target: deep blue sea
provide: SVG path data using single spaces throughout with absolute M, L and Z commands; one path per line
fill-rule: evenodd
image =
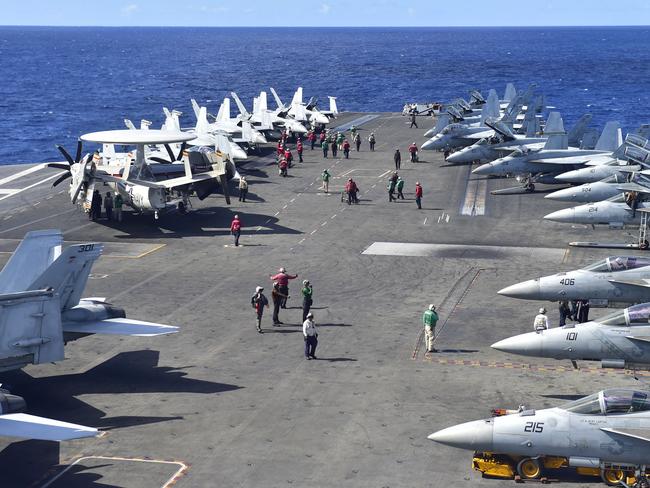
M 448 101 L 477 87 L 485 92 L 494 86 L 502 96 L 506 82 L 513 81 L 519 90 L 534 81 L 547 96 L 547 102 L 561 111 L 567 125 L 586 112 L 593 113 L 596 127 L 609 120 L 619 120 L 626 131 L 650 120 L 650 27 L 584 28 L 152 28 L 98 28 L 0 27 L 0 164 L 62 159 L 53 145 L 57 143 L 72 147 L 80 133 L 123 127 L 123 118 L 152 120 L 157 128 L 163 120 L 162 105 L 182 111 L 184 125 L 193 124 L 190 97 L 207 104 L 209 112 L 216 112 L 220 100 L 234 89 L 250 108 L 252 97 L 272 85 L 287 102 L 298 85 L 303 85 L 305 97 L 337 95 L 340 110 L 348 111 L 400 111 L 405 101 Z

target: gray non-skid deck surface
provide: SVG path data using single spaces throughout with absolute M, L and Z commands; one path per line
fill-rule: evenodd
M 409 130 L 406 117 L 386 113 L 362 125 L 363 149 L 348 160 L 323 159 L 321 150 L 305 150 L 305 162 L 290 170 L 290 177 L 282 179 L 268 158 L 254 159 L 239 169 L 250 178 L 250 202 L 226 205 L 219 195 L 198 203 L 189 216 L 169 215 L 158 220 L 127 214 L 123 223 L 91 222 L 70 204 L 66 195 L 45 182 L 0 201 L 0 250 L 9 252 L 29 229 L 62 228 L 66 241 L 98 241 L 135 259 L 102 258 L 97 262 L 85 295 L 107 297 L 133 317 L 182 326 L 180 334 L 158 338 L 89 337 L 66 346 L 67 361 L 3 375 L 2 380 L 27 399 L 29 413 L 99 427 L 109 432 L 102 438 L 62 443 L 5 440 L 1 446 L 2 486 L 41 486 L 80 456 L 99 456 L 181 461 L 191 466 L 176 487 L 247 487 L 324 486 L 329 487 L 510 486 L 512 481 L 484 480 L 471 469 L 471 453 L 436 445 L 426 439 L 429 433 L 453 424 L 488 416 L 491 408 L 526 404 L 536 408 L 559 404 L 568 395 L 587 394 L 606 386 L 636 384 L 623 374 L 556 369 L 564 363 L 507 356 L 488 348 L 492 342 L 529 329 L 539 304 L 500 297 L 495 291 L 516 281 L 582 265 L 607 254 L 607 250 L 566 249 L 566 243 L 573 240 L 614 239 L 623 232 L 588 229 L 541 221 L 542 215 L 563 206 L 543 199 L 543 194 L 486 196 L 485 215 L 459 215 L 466 202 L 468 168 L 445 166 L 439 153 L 422 153 L 420 164 L 409 164 L 406 150 L 431 124 L 420 118 L 420 129 Z M 283 328 L 270 328 L 270 313 L 264 315 L 265 334 L 256 334 L 249 298 L 258 283 L 270 288 L 268 276 L 282 266 L 301 276 L 291 285 L 290 309 L 282 312 Z M 149 478 L 138 464 L 123 462 L 104 467 L 102 463 L 85 463 L 65 473 L 66 486 L 152 486 L 166 471 Z M 319 361 L 305 361 L 300 330 L 299 283 L 305 277 L 314 283 L 315 318 L 320 327 Z M 438 345 L 443 352 L 429 358 L 419 342 L 421 313 L 430 302 L 439 304 L 443 326 Z M 395 145 L 402 147 L 407 201 L 389 204 L 385 187 Z M 393 246 L 391 255 L 361 254 L 375 243 L 435 244 L 434 252 L 413 256 Z M 361 205 L 349 207 L 340 201 L 340 190 L 350 174 L 361 188 Z M 236 212 L 245 224 L 241 249 L 233 248 L 227 227 Z M 38 172 L 8 183 L 7 188 L 20 189 L 46 178 L 50 173 Z M 480 191 L 513 186 L 511 181 L 489 180 L 486 185 L 472 185 L 471 199 Z M 319 192 L 321 170 L 331 170 L 333 194 Z M 424 186 L 423 210 L 418 211 L 412 198 L 416 179 Z M 377 152 L 369 154 L 365 140 L 371 130 L 377 134 Z M 365 114 L 345 114 L 334 125 L 341 126 Z M 587 486 L 591 481 L 582 480 L 561 486 Z M 1 167 L 0 180 L 12 173 Z

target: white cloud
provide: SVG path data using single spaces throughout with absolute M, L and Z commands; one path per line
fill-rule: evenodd
M 139 6 L 136 4 L 129 4 L 123 7 L 122 6 L 121 12 L 123 16 L 127 16 L 127 17 L 139 10 Z
M 331 8 L 330 4 L 324 3 L 320 6 L 319 12 L 322 13 L 326 14 L 330 12 Z

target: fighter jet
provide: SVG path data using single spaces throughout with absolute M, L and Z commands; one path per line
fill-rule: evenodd
M 561 174 L 556 177 L 558 181 L 570 183 L 587 183 L 600 181 L 609 176 L 618 175 L 631 171 L 636 171 L 650 167 L 650 143 L 646 137 L 648 133 L 648 125 L 642 125 L 633 133 L 627 134 L 623 145 L 619 146 L 611 155 L 599 155 L 586 163 L 587 167 L 574 170 Z
M 612 368 L 637 370 L 650 368 L 650 303 L 644 303 L 617 311 L 598 319 L 585 323 L 543 330 L 514 336 L 492 344 L 492 348 L 509 353 L 527 356 L 561 359 L 568 359 L 574 362 L 579 360 L 600 361 L 603 368 Z
M 586 266 L 581 269 L 563 272 L 518 283 L 499 290 L 498 294 L 509 297 L 530 300 L 542 300 L 557 301 L 561 300 L 598 299 L 604 304 L 637 303 L 650 302 L 650 257 L 624 256 L 611 256 Z
M 635 211 L 625 202 L 623 194 L 619 194 L 606 200 L 559 210 L 543 216 L 544 219 L 557 222 L 578 224 L 620 226 L 639 223 L 641 218 L 641 213 L 645 211 L 650 211 L 650 202 L 642 201 L 637 204 L 637 210 Z M 622 184 L 617 187 L 622 191 L 634 190 L 639 191 L 643 190 L 643 186 L 633 183 Z M 646 187 L 645 192 L 650 192 Z
M 447 163 L 458 164 L 471 163 L 476 161 L 485 162 L 494 160 L 500 157 L 511 153 L 518 147 L 526 145 L 530 147 L 542 147 L 547 141 L 549 134 L 565 134 L 561 117 L 558 112 L 551 112 L 548 119 L 545 129 L 546 136 L 542 137 L 538 137 L 531 134 L 521 135 L 516 134 L 502 121 L 491 119 L 486 119 L 485 124 L 489 127 L 495 130 L 496 135 L 489 138 L 482 139 L 476 143 L 460 150 L 450 155 L 446 159 Z
M 474 465 L 488 475 L 495 467 L 501 468 L 498 476 L 511 477 L 516 473 L 524 479 L 541 478 L 545 468 L 573 467 L 589 468 L 592 474 L 600 474 L 603 480 L 611 484 L 617 484 L 636 474 L 637 479 L 645 476 L 650 440 L 650 392 L 619 388 L 606 390 L 553 408 L 539 410 L 527 409 L 501 416 L 464 423 L 438 431 L 428 436 L 430 440 L 453 447 L 474 451 Z
M 601 201 L 620 195 L 621 191 L 618 186 L 627 181 L 628 175 L 622 175 L 616 174 L 606 178 L 601 181 L 594 182 L 562 189 L 548 194 L 543 197 L 546 199 L 578 203 L 585 203 Z
M 240 112 L 240 119 L 249 121 L 254 124 L 256 129 L 266 134 L 270 133 L 267 137 L 272 137 L 279 138 L 280 134 L 276 126 L 290 131 L 297 134 L 306 134 L 308 130 L 302 123 L 288 116 L 288 110 L 284 110 L 279 108 L 274 111 L 268 110 L 267 97 L 267 93 L 262 91 L 259 96 L 254 101 L 254 106 L 252 114 L 248 112 L 235 92 L 231 92 L 231 95 L 235 101 Z
M 588 114 L 583 116 L 568 134 L 550 134 L 543 148 L 537 150 L 533 150 L 525 146 L 516 148 L 511 154 L 480 166 L 472 171 L 476 175 L 510 176 L 531 175 L 535 178 L 546 177 L 546 179 L 556 180 L 556 176 L 567 171 L 567 169 L 581 167 L 595 158 L 604 157 L 611 161 L 615 150 L 623 145 L 620 126 L 618 122 L 608 122 L 605 127 L 594 150 L 576 148 L 592 116 Z
M 104 298 L 81 298 L 93 265 L 102 253 L 103 245 L 98 243 L 75 244 L 61 251 L 62 233 L 56 230 L 29 232 L 18 247 L 0 273 L 0 371 L 20 369 L 28 365 L 54 362 L 64 360 L 64 343 L 92 334 L 103 334 L 137 336 L 154 336 L 178 332 L 178 327 L 128 319 L 124 310 L 105 302 Z
M 490 117 L 494 118 L 499 116 L 498 98 L 495 91 L 491 90 L 486 103 L 481 113 L 481 121 L 477 124 L 467 124 L 459 122 L 448 124 L 449 117 L 444 118 L 440 117 L 436 125 L 432 130 L 436 131 L 437 124 L 444 124 L 444 127 L 430 139 L 420 147 L 424 150 L 437 150 L 450 149 L 468 146 L 485 137 L 488 137 L 494 134 L 494 130 L 485 125 L 485 120 Z

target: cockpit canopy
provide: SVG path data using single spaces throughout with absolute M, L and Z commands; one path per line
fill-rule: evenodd
M 458 131 L 465 127 L 467 127 L 460 124 L 455 124 L 450 124 L 443 128 L 441 132 L 441 134 L 445 135 L 453 133 Z
M 650 303 L 645 303 L 643 304 L 635 305 L 626 309 L 617 311 L 610 314 L 596 321 L 603 325 L 614 326 L 635 326 L 648 325 L 650 317 Z
M 643 267 L 650 266 L 650 258 L 645 257 L 625 256 L 611 256 L 583 268 L 584 270 L 597 273 L 602 272 L 621 271 L 640 268 Z
M 599 392 L 565 404 L 559 408 L 574 414 L 587 415 L 605 415 L 628 414 L 647 411 L 650 411 L 650 393 L 631 389 L 607 389 Z

